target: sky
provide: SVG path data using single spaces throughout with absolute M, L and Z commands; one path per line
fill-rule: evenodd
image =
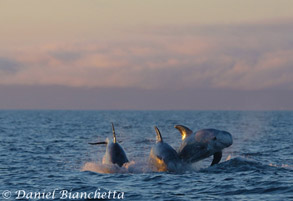
M 289 0 L 223 0 L 219 1 L 205 0 L 189 0 L 173 1 L 154 0 L 144 1 L 126 0 L 122 1 L 106 0 L 95 1 L 91 0 L 64 0 L 36 1 L 0 0 L 0 109 L 42 109 L 149 110 L 293 110 L 293 1 Z

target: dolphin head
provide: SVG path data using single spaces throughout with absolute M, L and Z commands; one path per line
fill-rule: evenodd
M 225 131 L 222 131 L 218 134 L 217 138 L 217 140 L 218 138 L 217 143 L 220 144 L 218 145 L 223 147 L 226 148 L 232 145 L 233 144 L 233 140 L 232 136 L 229 132 Z
M 210 148 L 211 149 L 219 151 L 232 145 L 233 141 L 232 136 L 229 132 L 225 131 L 218 130 L 214 129 L 204 129 L 196 132 L 195 136 L 195 140 L 200 143 L 207 144 Z

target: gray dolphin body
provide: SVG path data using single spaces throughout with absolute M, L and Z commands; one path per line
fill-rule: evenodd
M 232 145 L 233 141 L 232 136 L 229 132 L 215 129 L 203 129 L 193 133 L 193 131 L 186 127 L 182 125 L 176 125 L 175 128 L 179 130 L 181 134 L 182 138 L 182 143 L 178 150 L 178 154 L 181 159 L 185 162 L 190 163 L 196 162 L 206 158 L 212 155 L 214 156 L 211 165 L 215 165 L 215 164 L 219 163 L 222 157 L 222 150 Z
M 107 144 L 105 155 L 104 155 L 102 163 L 105 164 L 116 164 L 121 167 L 125 163 L 129 162 L 127 157 L 123 149 L 120 145 L 116 140 L 116 136 L 114 126 L 112 122 L 113 138 L 113 142 L 109 141 L 110 142 L 104 142 L 90 143 L 88 144 L 94 145 L 103 144 Z
M 152 148 L 150 152 L 149 161 L 151 167 L 157 171 L 161 171 L 159 172 L 166 171 L 176 171 L 181 162 L 181 160 L 178 155 L 176 151 L 168 144 L 164 142 L 163 141 L 161 134 L 158 128 L 156 126 L 155 128 L 157 136 L 156 139 L 156 143 Z

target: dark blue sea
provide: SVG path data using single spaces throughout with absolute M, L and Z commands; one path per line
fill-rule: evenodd
M 88 198 L 105 199 L 117 200 L 119 196 L 125 200 L 289 200 L 293 200 L 293 111 L 287 111 L 0 111 L 0 200 L 84 200 Z M 148 169 L 147 164 L 150 149 L 154 145 L 156 136 L 154 126 L 158 126 L 165 141 L 176 149 L 180 146 L 181 137 L 178 131 L 173 126 L 177 124 L 184 124 L 195 131 L 204 128 L 214 128 L 231 132 L 234 141 L 232 146 L 224 150 L 221 162 L 215 166 L 209 167 L 212 157 L 194 164 L 186 171 L 173 173 L 163 172 L 153 172 Z M 115 126 L 117 138 L 130 160 L 129 167 L 117 168 L 103 166 L 101 162 L 106 149 L 106 145 L 92 146 L 88 142 L 104 141 L 107 137 L 112 139 L 111 121 Z

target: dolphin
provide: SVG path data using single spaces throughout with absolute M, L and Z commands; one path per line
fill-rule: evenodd
M 117 141 L 114 127 L 114 124 L 112 123 L 113 138 L 113 142 L 109 142 L 109 141 L 104 142 L 88 143 L 92 145 L 107 144 L 106 150 L 105 154 L 103 158 L 103 164 L 116 164 L 120 167 L 122 167 L 125 163 L 129 162 L 129 161 L 123 149 Z
M 164 142 L 163 141 L 161 134 L 158 128 L 155 125 L 156 137 L 156 143 L 152 148 L 150 152 L 149 158 L 149 162 L 151 166 L 152 167 L 157 171 L 161 172 L 165 171 L 169 171 L 173 172 L 177 170 L 179 165 L 181 161 L 176 151 L 168 144 Z
M 213 160 L 211 166 L 219 163 L 222 157 L 222 150 L 232 145 L 233 141 L 232 136 L 229 132 L 215 129 L 202 129 L 194 133 L 193 131 L 185 126 L 181 125 L 176 125 L 175 128 L 178 129 L 182 137 L 182 141 L 181 145 L 178 150 L 178 154 L 181 159 L 185 162 L 189 163 L 193 163 L 206 158 L 213 155 Z

